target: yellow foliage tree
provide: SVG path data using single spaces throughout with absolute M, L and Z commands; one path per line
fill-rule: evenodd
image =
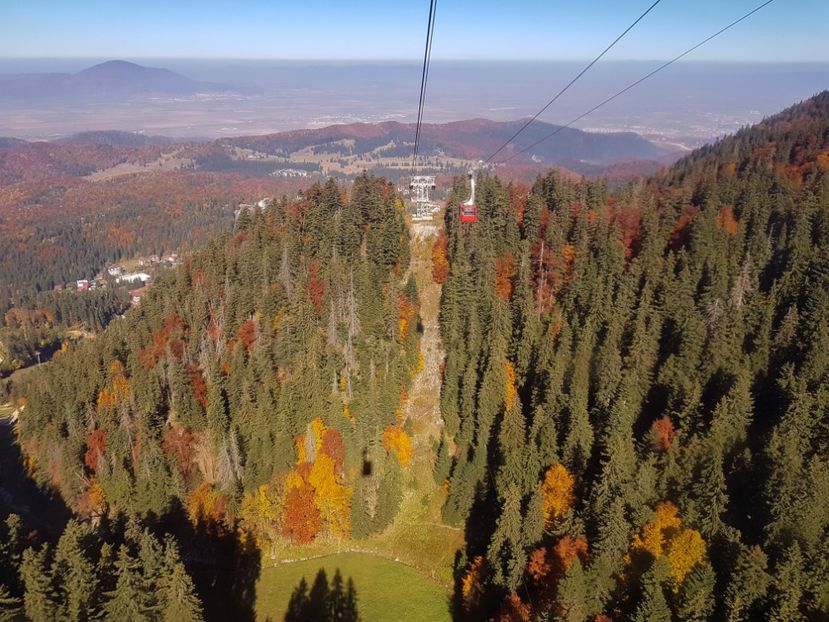
M 657 506 L 654 518 L 643 527 L 641 535 L 634 535 L 631 548 L 633 552 L 646 552 L 655 559 L 665 556 L 670 566 L 674 592 L 678 591 L 688 573 L 695 567 L 706 560 L 706 545 L 701 535 L 695 530 L 682 527 L 682 522 L 678 515 L 678 509 L 670 502 L 664 502 Z
M 543 501 L 543 509 L 546 525 L 550 527 L 565 514 L 572 507 L 574 500 L 573 490 L 575 481 L 564 465 L 559 463 L 550 467 L 547 471 L 542 485 Z
M 99 482 L 95 478 L 91 478 L 89 487 L 78 500 L 78 510 L 80 515 L 87 516 L 98 516 L 102 514 L 104 510 L 106 501 L 105 493 Z
M 334 460 L 324 453 L 320 452 L 317 457 L 310 472 L 308 480 L 315 492 L 315 501 L 322 517 L 332 534 L 342 537 L 347 537 L 350 530 L 350 511 L 351 489 L 345 486 L 337 472 Z
M 194 525 L 201 523 L 207 523 L 216 520 L 218 502 L 220 497 L 219 493 L 208 483 L 203 483 L 190 494 L 187 510 L 189 518 Z
M 512 365 L 508 360 L 504 364 L 505 379 L 504 396 L 504 400 L 505 410 L 509 411 L 513 407 L 517 394 L 515 383 L 516 375 Z
M 299 434 L 294 437 L 295 447 L 297 455 L 297 459 L 296 464 L 300 465 L 307 462 L 305 447 L 305 439 L 304 435 Z
M 643 550 L 648 552 L 657 559 L 663 555 L 663 550 L 666 540 L 671 538 L 681 526 L 681 521 L 678 517 L 678 510 L 670 501 L 657 505 L 655 518 L 645 525 L 642 531 L 642 535 L 636 534 L 631 547 L 635 550 Z
M 413 454 L 413 449 L 410 437 L 402 427 L 398 425 L 391 425 L 386 428 L 381 439 L 386 450 L 394 453 L 400 465 L 405 466 L 409 463 Z
M 130 389 L 129 382 L 125 376 L 125 370 L 123 364 L 116 359 L 111 362 L 108 367 L 110 378 L 110 385 L 100 390 L 97 400 L 97 405 L 100 410 L 114 407 L 129 395 Z
M 688 573 L 696 566 L 704 561 L 706 554 L 706 544 L 698 531 L 686 527 L 669 542 L 667 550 L 667 559 L 669 563 L 674 581 L 674 591 L 678 591 Z
M 303 485 L 303 478 L 296 470 L 292 470 L 286 475 L 284 484 L 287 493 L 288 490 L 299 488 Z
M 464 609 L 468 612 L 476 608 L 484 592 L 484 583 L 487 572 L 486 560 L 481 556 L 476 556 L 465 573 L 462 579 L 461 591 L 463 600 Z
M 242 502 L 240 512 L 240 520 L 243 533 L 252 536 L 257 546 L 261 549 L 270 544 L 275 540 L 279 532 L 278 522 L 280 511 L 276 496 L 272 493 L 267 485 L 260 485 L 257 489 L 245 493 Z

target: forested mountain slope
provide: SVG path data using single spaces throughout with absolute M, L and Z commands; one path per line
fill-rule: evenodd
M 402 220 L 402 206 L 387 183 L 368 177 L 357 180 L 346 202 L 335 183 L 311 189 L 301 201 L 241 215 L 233 233 L 214 240 L 171 278 L 158 282 L 137 311 L 61 359 L 27 393 L 28 405 L 20 423 L 20 440 L 40 479 L 57 486 L 72 508 L 94 514 L 108 508 L 132 514 L 162 513 L 172 497 L 191 503 L 193 512 L 210 510 L 216 519 L 239 515 L 245 494 L 273 484 L 290 496 L 292 489 L 314 496 L 313 477 L 329 477 L 330 493 L 338 493 L 323 524 L 346 534 L 362 520 L 360 503 L 351 503 L 351 485 L 365 458 L 379 475 L 383 470 L 382 434 L 406 436 L 396 425 L 395 411 L 418 360 L 417 290 L 403 279 L 408 260 L 408 237 Z M 324 455 L 329 473 L 305 472 L 322 461 Z M 88 507 L 91 493 L 102 493 L 98 507 Z
M 457 208 L 467 189 L 458 181 L 432 254 L 433 279 L 441 285 L 441 442 L 436 448 L 433 488 L 422 483 L 424 505 L 443 502 L 443 521 L 464 529 L 465 547 L 456 558 L 453 613 L 457 619 L 521 621 L 823 620 L 829 615 L 829 412 L 829 94 L 825 93 L 688 157 L 659 175 L 611 193 L 600 181 L 577 182 L 552 173 L 528 187 L 485 176 L 479 183 L 477 223 L 461 225 Z M 401 202 L 388 182 L 362 174 L 347 193 L 332 181 L 265 209 L 242 213 L 233 227 L 157 282 L 135 311 L 33 373 L 17 429 L 26 468 L 45 488 L 54 489 L 78 516 L 102 525 L 94 532 L 71 522 L 57 548 L 23 552 L 16 523 L 8 523 L 0 550 L 0 610 L 42 616 L 83 606 L 85 615 L 115 619 L 126 601 L 157 612 L 170 593 L 186 595 L 177 606 L 196 620 L 201 607 L 181 567 L 176 590 L 157 579 L 183 561 L 209 617 L 240 619 L 220 602 L 229 594 L 250 604 L 259 562 L 291 545 L 342 541 L 388 530 L 404 498 L 403 471 L 428 459 L 428 438 L 415 437 L 404 413 L 412 378 L 421 367 L 419 295 L 409 269 L 409 243 Z M 60 580 L 68 563 L 81 576 L 118 576 L 81 595 Z
M 27 403 L 19 421 L 19 441 L 31 473 L 42 485 L 54 488 L 78 515 L 96 520 L 121 515 L 169 529 L 165 517 L 181 509 L 194 527 L 215 535 L 241 533 L 246 543 L 267 553 L 280 543 L 366 535 L 384 527 L 395 516 L 401 495 L 401 476 L 413 449 L 400 408 L 419 362 L 418 292 L 407 272 L 409 249 L 401 202 L 388 182 L 364 175 L 356 180 L 347 198 L 334 182 L 310 188 L 300 199 L 241 214 L 232 233 L 220 236 L 153 287 L 138 308 L 100 334 L 54 360 L 25 390 Z
M 436 479 L 449 487 L 444 520 L 466 527 L 467 549 L 457 565 L 456 612 L 459 618 L 515 620 L 817 620 L 829 617 L 829 354 L 829 92 L 695 153 L 657 177 L 610 194 L 600 182 L 572 183 L 552 174 L 538 180 L 531 190 L 485 177 L 479 185 L 477 224 L 459 224 L 456 199 L 446 211 L 446 235 L 435 243 L 435 278 L 443 282 L 441 328 L 446 354 L 441 400 L 446 429 L 436 464 Z

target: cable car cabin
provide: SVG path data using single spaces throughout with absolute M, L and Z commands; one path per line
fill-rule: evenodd
M 460 221 L 463 223 L 470 223 L 477 222 L 477 207 L 475 203 L 475 179 L 473 173 L 469 172 L 469 177 L 471 189 L 471 195 L 469 199 L 460 205 Z
M 463 223 L 468 223 L 477 222 L 477 205 L 464 203 L 460 207 L 460 221 Z

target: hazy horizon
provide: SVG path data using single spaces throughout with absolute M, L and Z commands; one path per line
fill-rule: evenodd
M 206 97 L 124 97 L 105 100 L 13 100 L 0 94 L 0 135 L 34 139 L 53 139 L 82 131 L 118 129 L 181 138 L 207 138 L 260 134 L 353 122 L 414 121 L 421 69 L 417 62 L 393 61 L 384 62 L 216 59 L 151 59 L 121 58 L 146 66 L 169 69 L 195 81 L 225 84 L 239 91 L 234 95 Z M 694 146 L 740 128 L 829 87 L 829 63 L 680 61 L 573 126 L 591 131 L 633 131 L 647 137 Z M 424 122 L 433 123 L 479 118 L 503 121 L 529 117 L 584 65 L 574 61 L 436 61 L 432 63 Z M 598 64 L 540 118 L 545 122 L 564 124 L 658 66 L 660 61 L 606 61 Z M 0 77 L 37 73 L 75 73 L 110 58 L 10 59 L 0 57 Z

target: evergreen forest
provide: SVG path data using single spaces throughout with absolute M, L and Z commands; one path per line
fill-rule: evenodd
M 442 526 L 463 534 L 454 561 L 448 606 L 455 621 L 564 622 L 807 621 L 829 620 L 829 203 L 829 91 L 693 153 L 655 176 L 615 188 L 550 172 L 530 186 L 481 173 L 477 186 L 477 223 L 460 223 L 458 207 L 470 190 L 457 178 L 442 221 L 428 242 L 431 281 L 440 287 L 439 435 L 422 436 L 408 415 L 410 391 L 424 372 L 424 290 L 414 277 L 413 240 L 402 200 L 390 182 L 364 173 L 347 188 L 332 180 L 238 216 L 232 230 L 214 237 L 157 280 L 138 306 L 90 339 L 80 339 L 14 386 L 17 420 L 13 437 L 26 473 L 65 505 L 73 518 L 56 528 L 33 532 L 0 496 L 0 620 L 254 620 L 253 589 L 260 568 L 288 551 L 323 543 L 339 552 L 392 531 L 408 499 L 427 490 Z M 309 592 L 305 580 L 292 595 L 290 619 L 339 619 L 328 603 L 340 600 L 347 619 L 359 619 L 353 589 L 338 573 L 331 589 L 324 575 Z M 420 482 L 412 468 L 422 454 L 433 477 Z
M 528 189 L 486 178 L 480 185 L 477 224 L 460 224 L 456 208 L 446 210 L 446 235 L 435 243 L 435 277 L 444 280 L 440 319 L 446 357 L 440 406 L 446 427 L 436 462 L 436 479 L 449 485 L 443 519 L 466 528 L 466 548 L 457 566 L 456 603 L 458 616 L 465 619 L 600 621 L 743 620 L 821 620 L 829 617 L 829 330 L 829 92 L 690 155 L 661 175 L 611 193 L 601 182 L 570 183 L 551 172 Z

